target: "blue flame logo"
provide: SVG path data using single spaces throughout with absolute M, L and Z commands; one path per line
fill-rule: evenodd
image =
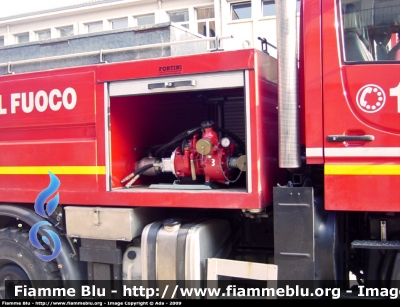
M 46 219 L 54 212 L 58 205 L 59 201 L 59 194 L 57 193 L 54 197 L 49 200 L 45 210 L 45 201 L 55 192 L 56 192 L 60 185 L 60 180 L 53 174 L 49 170 L 50 182 L 48 187 L 39 193 L 36 199 L 34 207 L 36 213 Z M 46 245 L 51 245 L 50 238 L 52 242 L 54 247 L 52 255 L 44 255 L 40 253 L 35 252 L 38 258 L 44 261 L 50 261 L 56 258 L 60 254 L 61 250 L 61 243 L 60 239 L 56 233 L 48 229 L 43 229 L 48 235 L 50 237 L 44 236 L 40 237 Z M 52 226 L 52 224 L 46 221 L 42 221 L 33 225 L 29 232 L 29 239 L 32 245 L 38 249 L 45 250 L 45 249 L 41 244 L 38 239 L 38 232 L 40 227 L 45 225 Z

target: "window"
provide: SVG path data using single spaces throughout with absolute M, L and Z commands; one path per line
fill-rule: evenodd
M 40 41 L 43 40 L 50 39 L 51 37 L 51 33 L 50 29 L 46 29 L 47 30 L 36 31 L 35 33 L 36 35 L 36 39 Z
M 269 16 L 275 16 L 276 14 L 276 9 L 275 0 L 264 0 L 263 3 L 263 15 L 264 17 Z
M 15 35 L 17 43 L 24 43 L 29 42 L 29 33 L 27 32 L 28 33 L 23 33 Z
M 215 17 L 214 8 L 212 7 L 208 7 L 206 8 L 197 8 L 196 10 L 197 28 L 198 33 L 203 35 L 207 37 L 215 37 Z M 209 48 L 211 48 L 209 47 L 215 48 L 215 43 L 216 42 L 212 41 L 207 43 Z
M 100 22 L 90 23 L 86 24 L 88 33 L 91 33 L 101 31 L 103 30 L 103 24 L 100 20 Z
M 4 46 L 4 36 L 0 36 L 0 46 Z
M 155 23 L 155 18 L 154 14 L 150 14 L 146 15 L 138 16 L 136 17 L 137 23 L 138 26 L 153 24 Z
M 120 19 L 110 20 L 112 29 L 118 29 L 127 28 L 128 26 L 128 18 L 122 18 Z
M 244 2 L 240 3 L 235 3 L 231 4 L 231 14 L 232 20 L 246 19 L 251 18 L 251 2 Z
M 208 37 L 215 37 L 215 17 L 214 8 L 210 7 L 211 8 L 197 8 L 196 11 L 198 33 Z
M 363 2 L 354 0 L 350 1 L 341 0 L 341 17 L 344 60 L 347 62 L 365 62 L 388 61 L 400 61 L 400 25 L 399 21 L 400 3 L 392 1 L 388 1 L 376 2 L 373 8 L 365 6 Z
M 57 28 L 58 33 L 59 37 L 65 37 L 70 36 L 74 34 L 73 26 L 71 25 L 72 26 L 68 26 Z
M 263 0 L 262 3 L 263 15 L 264 17 L 271 16 L 276 16 L 276 9 L 275 0 Z M 296 6 L 297 10 L 297 12 L 300 12 L 300 0 L 297 0 Z
M 186 9 L 185 11 L 181 11 L 171 12 L 169 14 L 170 21 L 178 24 L 186 28 L 189 28 L 189 22 L 188 24 L 189 18 L 188 12 Z

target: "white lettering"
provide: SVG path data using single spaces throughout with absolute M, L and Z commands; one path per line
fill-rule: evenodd
M 63 93 L 63 103 L 64 107 L 68 110 L 72 110 L 76 105 L 77 101 L 77 96 L 76 91 L 72 88 L 67 88 Z M 71 97 L 71 101 L 68 101 L 68 96 L 70 95 Z
M 34 94 L 33 92 L 29 92 L 29 101 L 27 105 L 26 97 L 26 93 L 22 93 L 21 101 L 22 103 L 22 108 L 23 112 L 27 113 L 31 113 L 33 111 L 34 105 Z
M 66 288 L 68 289 L 62 288 L 29 288 L 28 289 L 26 285 L 20 286 L 22 285 L 16 285 L 15 288 L 14 293 L 15 291 L 15 296 L 19 296 L 20 293 L 24 296 L 35 297 L 42 297 L 53 296 L 58 297 L 75 296 L 75 289 L 73 288 Z M 42 306 L 43 306 L 47 305 L 45 303 L 43 304 L 38 304 Z M 25 305 L 27 304 L 22 304 Z
M 40 112 L 44 112 L 47 108 L 48 104 L 48 97 L 46 92 L 42 90 L 38 92 L 37 92 L 35 96 L 35 105 L 36 109 Z M 42 98 L 43 104 L 39 103 L 41 102 L 41 98 Z
M 15 296 L 18 296 L 19 293 L 22 293 L 22 286 L 20 286 L 16 285 L 15 288 Z
M 77 104 L 77 94 L 74 88 L 68 86 L 63 92 L 58 89 L 53 89 L 48 94 L 45 90 L 40 90 L 37 92 L 10 93 L 10 109 L 12 114 L 16 114 L 19 107 L 21 107 L 24 113 L 31 113 L 35 109 L 39 112 L 45 112 L 49 106 L 52 111 L 59 111 L 63 107 L 67 110 L 71 110 L 75 108 Z M 8 114 L 8 108 L 2 106 L 2 95 L 0 95 L 0 115 Z
M 14 114 L 16 113 L 16 107 L 20 105 L 19 101 L 16 99 L 20 99 L 20 93 L 14 93 L 12 94 L 11 95 L 11 113 Z
M 397 112 L 400 113 L 400 82 L 397 87 L 393 88 L 390 88 L 390 96 L 397 96 Z
M 2 97 L 0 94 L 0 115 L 8 114 L 7 113 L 7 109 L 3 108 L 2 107 Z
M 49 103 L 50 107 L 53 111 L 57 111 L 61 108 L 62 104 L 62 102 L 63 101 L 59 100 L 56 102 L 54 102 L 54 98 L 55 96 L 59 98 L 61 98 L 61 93 L 58 89 L 54 89 L 50 92 L 49 97 Z

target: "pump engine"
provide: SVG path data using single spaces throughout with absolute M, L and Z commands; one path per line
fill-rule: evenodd
M 123 183 L 128 181 L 125 187 L 130 188 L 140 175 L 157 175 L 164 172 L 172 172 L 178 179 L 181 182 L 183 178 L 189 178 L 189 183 L 192 182 L 198 182 L 198 176 L 204 176 L 205 184 L 209 184 L 215 182 L 222 184 L 229 184 L 237 181 L 242 173 L 246 171 L 246 156 L 244 153 L 244 145 L 239 138 L 225 129 L 214 127 L 214 121 L 206 121 L 201 124 L 201 127 L 186 131 L 158 149 L 156 154 L 162 153 L 168 146 L 179 142 L 183 142 L 181 146 L 175 148 L 170 156 L 165 158 L 150 155 L 150 156 L 142 159 L 136 163 L 135 171 L 120 181 Z M 228 135 L 241 145 L 243 153 L 235 154 L 235 144 L 226 136 L 219 139 L 217 131 L 220 131 Z M 238 169 L 239 173 L 236 175 L 234 169 Z M 198 135 L 202 131 L 201 137 Z M 192 138 L 187 139 L 188 135 Z

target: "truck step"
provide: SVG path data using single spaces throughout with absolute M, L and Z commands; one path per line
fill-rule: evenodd
M 352 248 L 374 249 L 396 249 L 400 250 L 400 241 L 390 241 L 370 240 L 356 240 L 351 243 Z

